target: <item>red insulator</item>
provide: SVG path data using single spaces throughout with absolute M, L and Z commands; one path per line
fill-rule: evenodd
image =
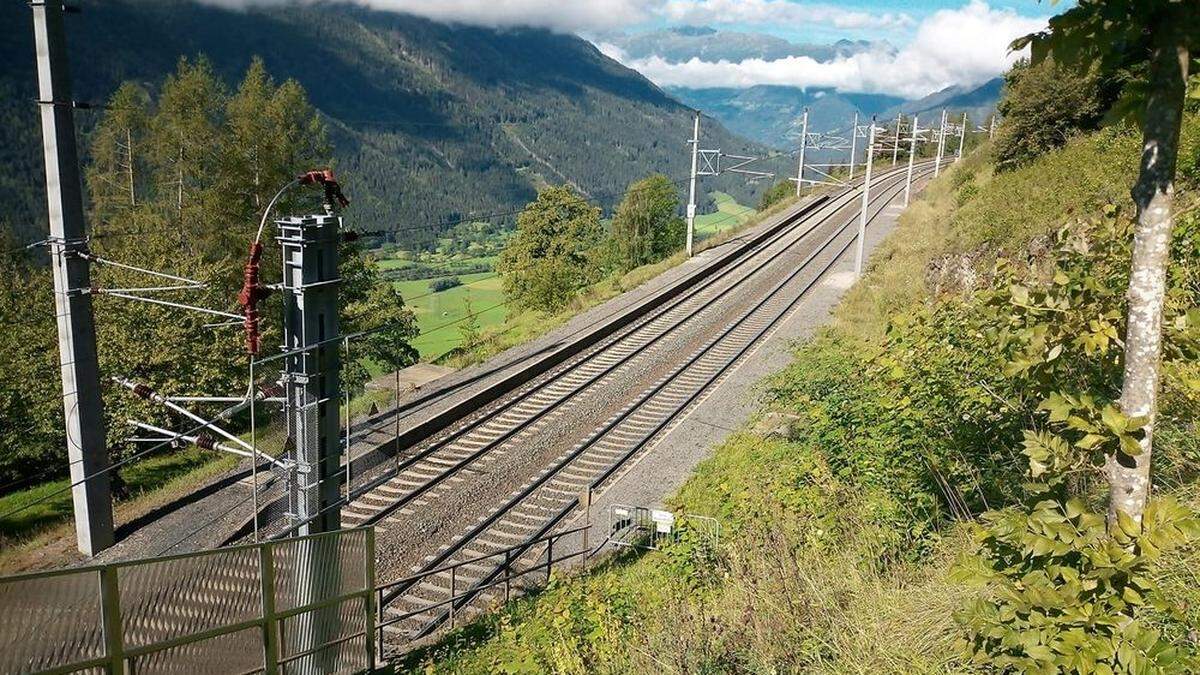
M 260 318 L 258 304 L 269 295 L 269 289 L 260 283 L 263 247 L 260 242 L 253 242 L 250 248 L 249 258 L 244 269 L 244 283 L 238 297 L 244 319 L 247 352 L 252 355 L 257 355 L 261 347 Z
M 197 433 L 195 444 L 196 446 L 202 449 L 209 450 L 213 450 L 215 447 L 215 439 L 211 436 L 204 432 Z
M 301 185 L 319 183 L 324 187 L 326 202 L 331 205 L 335 202 L 343 208 L 349 206 L 349 201 L 344 195 L 331 169 L 309 171 L 303 174 L 298 179 Z
M 153 390 L 147 385 L 140 383 L 134 385 L 132 392 L 136 395 L 144 399 L 149 399 L 153 393 Z

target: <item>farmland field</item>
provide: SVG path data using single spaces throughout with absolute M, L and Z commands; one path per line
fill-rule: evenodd
M 422 360 L 432 360 L 459 345 L 461 322 L 455 323 L 466 316 L 465 302 L 469 295 L 473 311 L 478 314 L 480 330 L 496 325 L 502 324 L 507 316 L 507 306 L 500 306 L 505 300 L 500 278 L 491 273 L 479 273 L 459 276 L 463 284 L 434 294 L 430 289 L 431 279 L 394 282 L 408 305 L 413 308 L 422 334 L 412 344 L 419 350 Z
M 424 361 L 434 360 L 460 344 L 462 320 L 467 316 L 465 301 L 469 297 L 481 331 L 504 324 L 509 315 L 500 279 L 492 271 L 466 274 L 443 274 L 437 277 L 393 282 L 414 311 L 422 334 L 413 343 Z M 712 195 L 718 206 L 718 212 L 698 216 L 696 220 L 696 239 L 700 241 L 741 225 L 754 216 L 756 210 L 738 204 L 729 194 L 715 191 Z M 377 262 L 386 271 L 398 271 L 417 265 L 431 266 L 439 272 L 454 267 L 468 267 L 483 264 L 494 266 L 497 256 L 491 255 L 452 260 L 431 255 L 421 262 L 384 257 Z M 448 279 L 456 276 L 463 284 L 435 293 L 429 285 L 438 279 Z
M 737 227 L 749 220 L 756 213 L 755 209 L 741 205 L 731 196 L 727 193 L 716 191 L 711 194 L 719 209 L 715 213 L 699 215 L 696 217 L 695 234 L 697 240 L 702 240 L 717 234 L 723 231 Z

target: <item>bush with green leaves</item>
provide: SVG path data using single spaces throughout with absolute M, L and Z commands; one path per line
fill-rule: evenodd
M 568 186 L 546 187 L 519 215 L 515 234 L 510 238 L 497 263 L 507 297 L 519 307 L 551 312 L 561 310 L 583 288 L 597 281 L 602 270 L 598 257 L 603 231 L 600 221 L 600 209 L 591 205 Z
M 769 208 L 775 204 L 783 201 L 796 194 L 796 187 L 791 181 L 785 180 L 773 185 L 762 194 L 758 208 L 759 211 L 763 211 Z
M 664 174 L 654 174 L 648 177 L 630 184 L 612 220 L 611 233 L 616 263 L 620 269 L 627 271 L 643 265 L 653 263 L 669 256 L 683 248 L 686 236 L 685 222 L 677 215 L 679 202 L 675 185 Z
M 462 285 L 462 282 L 460 278 L 456 276 L 435 279 L 429 283 L 430 292 L 435 293 L 441 292 Z
M 1026 164 L 1037 157 L 1062 146 L 1075 135 L 1096 129 L 1114 98 L 1097 73 L 1082 78 L 1047 58 L 1034 66 L 1022 59 L 1005 74 L 1005 88 L 997 110 L 1003 119 L 995 139 L 994 150 L 997 166 L 1003 170 L 1010 170 Z
M 1200 518 L 1170 498 L 1151 501 L 1140 528 L 1126 517 L 1116 532 L 1108 532 L 1103 514 L 1091 512 L 1081 498 L 1036 500 L 1026 508 L 991 512 L 984 517 L 979 536 L 980 553 L 960 566 L 957 578 L 982 584 L 985 590 L 956 615 L 969 634 L 962 645 L 976 663 L 1005 672 L 1040 673 L 1189 673 L 1200 667 L 1195 646 L 1174 643 L 1159 624 L 1178 618 L 1178 608 L 1152 580 L 1151 565 L 1174 549 L 1200 538 Z
M 992 315 L 997 358 L 1004 360 L 1004 373 L 1023 393 L 1023 401 L 1039 400 L 1020 445 L 1026 472 L 1023 505 L 986 513 L 979 528 L 979 550 L 959 564 L 959 578 L 981 584 L 980 594 L 957 615 L 967 634 L 964 646 L 976 662 L 998 670 L 1043 673 L 1190 672 L 1198 666 L 1197 645 L 1166 637 L 1182 635 L 1177 608 L 1153 583 L 1150 570 L 1163 555 L 1200 537 L 1200 517 L 1167 497 L 1153 500 L 1141 527 L 1122 512 L 1113 528 L 1089 506 L 1104 499 L 1103 467 L 1138 454 L 1146 419 L 1125 416 L 1116 404 L 1121 378 L 1121 346 L 1130 242 L 1129 221 L 1111 206 L 1100 220 L 1057 230 L 1042 254 L 1018 264 L 1005 260 L 998 263 L 992 288 L 980 298 Z M 1166 369 L 1195 361 L 1200 344 L 1200 288 L 1193 284 L 1200 225 L 1194 217 L 1182 219 L 1174 234 L 1175 262 L 1170 271 L 1166 311 Z M 1165 426 L 1180 422 L 1167 413 L 1159 423 Z M 1158 458 L 1169 466 L 1176 459 L 1168 452 Z

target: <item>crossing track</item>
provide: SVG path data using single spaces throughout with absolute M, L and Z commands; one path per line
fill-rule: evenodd
M 576 508 L 579 494 L 589 488 L 600 489 L 633 457 L 650 446 L 772 332 L 855 241 L 862 190 L 843 191 L 814 211 L 800 214 L 754 250 L 681 297 L 471 417 L 460 426 L 433 437 L 401 462 L 394 476 L 342 509 L 345 524 L 378 526 L 381 578 L 407 570 L 408 581 L 391 586 L 383 596 L 383 622 L 392 641 L 398 643 L 429 633 L 447 612 L 445 607 L 422 614 L 420 608 L 446 599 L 451 583 L 448 572 L 412 579 L 412 575 L 523 544 L 550 532 Z M 869 214 L 872 219 L 904 190 L 903 169 L 882 173 L 874 182 Z M 500 573 L 500 565 L 486 560 L 457 569 L 456 590 L 482 587 Z M 489 601 L 487 594 L 462 599 L 460 607 L 471 610 Z M 613 382 L 643 382 L 642 389 L 613 393 Z M 549 436 L 558 436 L 542 453 L 530 453 L 528 449 Z M 595 417 L 598 408 L 608 413 L 598 424 L 578 425 L 580 418 Z M 929 163 L 920 167 L 918 177 L 933 171 Z M 576 425 L 575 437 L 559 431 Z

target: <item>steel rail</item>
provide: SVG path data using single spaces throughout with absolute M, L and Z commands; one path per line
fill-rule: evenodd
M 688 293 L 680 294 L 597 343 L 585 348 L 565 362 L 551 368 L 530 383 L 518 387 L 501 400 L 497 408 L 452 430 L 449 435 L 373 477 L 365 484 L 354 489 L 327 508 L 340 508 L 356 501 L 385 485 L 419 462 L 427 459 L 462 436 L 478 428 L 489 420 L 518 406 L 538 391 L 549 387 L 573 370 L 587 364 L 590 360 L 676 309 L 691 298 L 696 292 L 705 290 L 739 268 L 746 261 L 790 234 L 785 220 L 780 222 L 778 231 L 739 255 L 723 269 L 701 280 L 701 285 Z M 360 432 L 372 433 L 391 423 L 390 416 L 393 412 L 384 412 L 360 424 Z M 374 524 L 405 504 L 394 503 L 364 519 L 356 522 L 356 526 Z M 808 215 L 830 204 L 824 195 L 804 206 L 787 220 Z M 271 536 L 271 540 L 285 537 L 304 523 L 299 523 Z M 834 199 L 841 199 L 844 195 L 837 195 Z

